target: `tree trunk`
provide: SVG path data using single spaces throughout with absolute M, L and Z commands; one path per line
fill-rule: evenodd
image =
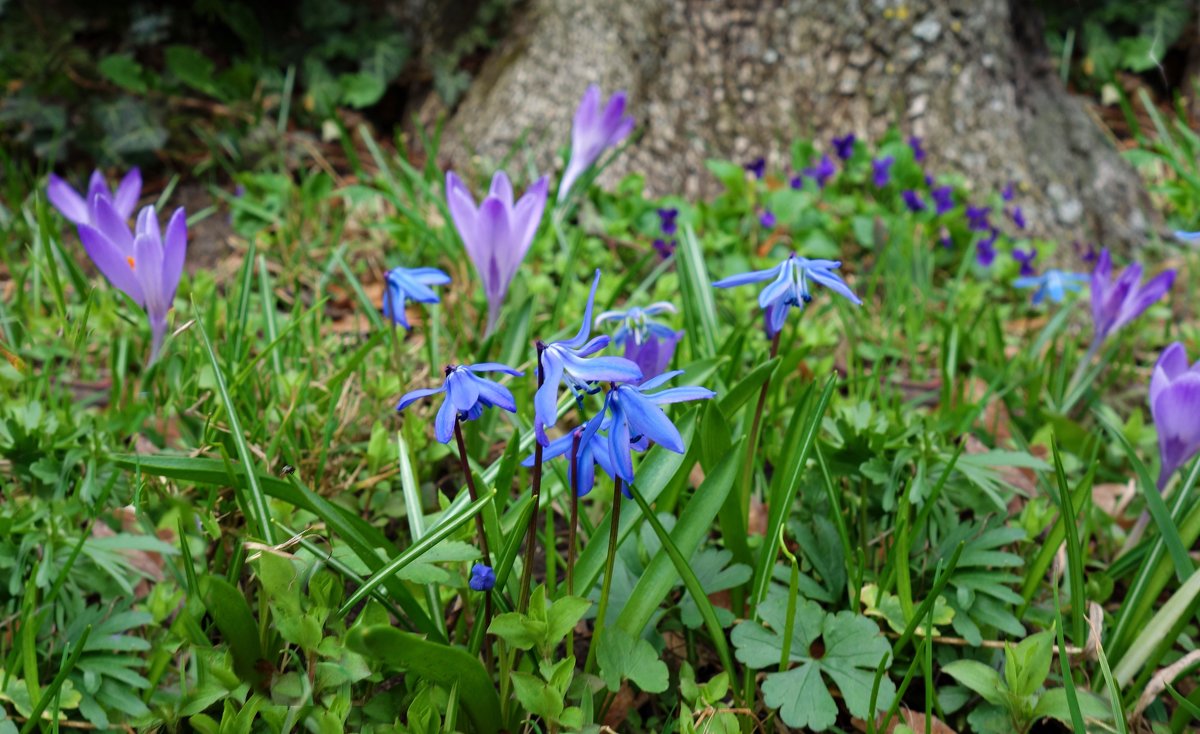
M 1143 240 L 1153 215 L 1137 175 L 1121 158 L 1083 101 L 1066 93 L 1042 47 L 1040 23 L 1026 0 L 910 0 L 784 1 L 731 0 L 530 0 L 451 116 L 443 149 L 448 164 L 463 168 L 501 161 L 521 141 L 529 143 L 537 168 L 544 172 L 556 164 L 555 151 L 568 143 L 572 113 L 586 85 L 595 82 L 607 93 L 626 88 L 641 135 L 607 174 L 608 180 L 632 171 L 645 173 L 649 195 L 710 196 L 719 186 L 703 166 L 711 156 L 746 161 L 763 155 L 775 167 L 789 164 L 788 143 L 797 136 L 812 135 L 822 140 L 851 131 L 872 140 L 894 125 L 924 138 L 931 172 L 962 172 L 981 195 L 1016 181 L 1025 212 L 1037 235 L 1129 248 Z M 425 105 L 426 121 L 438 112 L 436 105 Z

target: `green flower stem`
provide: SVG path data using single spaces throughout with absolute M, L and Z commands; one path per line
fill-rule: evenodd
M 519 592 L 518 611 L 524 613 L 527 609 L 531 589 L 532 573 L 538 523 L 538 515 L 542 474 L 543 447 L 540 441 L 535 441 L 531 491 L 532 511 L 527 531 L 526 547 Z M 542 387 L 545 378 L 542 357 L 545 346 L 540 340 L 537 344 L 537 377 L 538 389 Z
M 566 587 L 568 595 L 574 595 L 574 567 L 576 559 L 576 547 L 579 516 L 578 473 L 577 461 L 580 437 L 577 432 L 573 437 L 570 455 L 569 475 L 570 479 L 570 522 L 568 531 L 566 573 Z M 574 650 L 574 638 L 573 629 L 567 632 L 565 648 L 567 655 L 572 655 Z
M 461 466 L 465 477 L 469 495 L 473 503 L 479 500 L 478 493 L 467 456 L 467 451 L 461 427 L 461 420 L 456 418 L 454 426 L 456 442 L 458 448 Z M 478 512 L 474 517 L 483 564 L 491 567 L 492 565 L 482 512 Z M 485 591 L 483 617 L 481 623 L 486 631 L 493 616 L 491 591 Z M 490 673 L 493 669 L 494 664 L 491 645 L 484 645 L 485 665 Z
M 608 547 L 596 622 L 589 648 L 585 666 L 585 672 L 590 672 L 594 670 L 595 660 L 605 622 L 615 562 L 616 551 L 619 538 L 620 511 L 622 496 L 622 481 L 619 477 L 614 480 L 614 491 Z

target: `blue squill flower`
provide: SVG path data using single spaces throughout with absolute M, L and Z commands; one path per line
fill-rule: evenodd
M 953 209 L 955 205 L 953 195 L 953 188 L 949 186 L 934 187 L 931 191 L 931 197 L 935 204 L 935 213 L 939 216 Z
M 486 407 L 498 407 L 511 413 L 516 413 L 515 400 L 507 387 L 496 382 L 479 376 L 479 373 L 498 372 L 520 377 L 523 372 L 499 363 L 479 363 L 471 365 L 450 365 L 445 368 L 445 379 L 441 387 L 412 390 L 403 396 L 395 408 L 400 413 L 419 399 L 444 392 L 446 396 L 435 417 L 435 436 L 440 443 L 448 443 L 452 439 L 456 420 L 466 421 L 478 418 Z
M 842 160 L 847 160 L 852 156 L 856 138 L 852 132 L 841 137 L 834 137 L 832 140 L 836 155 Z
M 678 343 L 682 339 L 683 333 L 650 318 L 662 313 L 675 313 L 675 306 L 666 302 L 658 302 L 645 308 L 633 307 L 625 311 L 610 311 L 599 314 L 594 321 L 596 327 L 605 322 L 619 322 L 618 330 L 613 334 L 613 344 L 624 349 L 624 357 L 633 362 L 641 369 L 644 379 L 650 379 L 663 373 L 669 365 Z
M 1149 404 L 1158 435 L 1161 463 L 1157 485 L 1160 492 L 1165 488 L 1173 473 L 1200 451 L 1200 391 L 1200 363 L 1189 366 L 1186 350 L 1180 342 L 1174 342 L 1163 351 L 1153 371 L 1149 389 Z
M 1173 233 L 1175 238 L 1180 241 L 1187 244 L 1192 244 L 1200 241 L 1200 231 L 1190 232 L 1182 230 L 1178 230 Z
M 601 91 L 597 85 L 589 85 L 575 114 L 572 133 L 571 157 L 559 186 L 557 200 L 562 203 L 574 184 L 600 157 L 606 149 L 614 146 L 630 134 L 634 127 L 634 117 L 624 114 L 627 100 L 625 91 L 613 94 L 601 112 Z
M 479 591 L 489 591 L 494 588 L 496 580 L 494 569 L 487 565 L 481 563 L 477 563 L 472 566 L 469 582 L 469 586 L 472 590 Z
M 765 158 L 761 157 L 744 165 L 745 170 L 753 175 L 755 179 L 761 180 L 765 174 L 766 163 Z
M 902 192 L 902 198 L 909 211 L 914 213 L 926 210 L 926 204 L 920 195 L 915 190 L 907 189 Z
M 135 167 L 130 170 L 122 180 L 115 191 L 111 190 L 100 171 L 96 170 L 91 174 L 86 199 L 65 181 L 54 174 L 50 174 L 47 195 L 48 199 L 63 216 L 76 225 L 86 224 L 103 231 L 102 227 L 95 217 L 93 203 L 98 196 L 108 202 L 121 222 L 127 222 L 136 207 L 142 184 L 140 170 Z
M 78 226 L 79 235 L 86 251 L 97 267 L 111 283 L 146 310 L 152 332 L 151 362 L 156 360 L 167 330 L 167 320 L 182 273 L 187 250 L 187 233 L 186 216 L 182 207 L 175 210 L 167 224 L 165 235 L 160 229 L 157 212 L 153 206 L 143 207 L 137 218 L 135 231 L 131 231 L 108 198 L 98 195 L 92 198 L 92 211 L 96 218 L 95 226 L 85 223 Z
M 1032 276 L 1036 274 L 1036 270 L 1033 265 L 1033 261 L 1037 258 L 1038 252 L 1036 248 L 1031 246 L 1028 252 L 1018 249 L 1013 249 L 1012 256 L 1020 265 L 1019 276 Z
M 908 143 L 912 151 L 914 161 L 919 162 L 925 161 L 926 153 L 922 145 L 922 138 L 915 135 L 908 138 Z
M 383 297 L 382 311 L 385 317 L 406 329 L 411 328 L 405 314 L 405 303 L 410 300 L 422 303 L 440 303 L 439 296 L 428 286 L 435 285 L 444 285 L 450 282 L 449 276 L 439 269 L 426 267 L 418 268 L 395 267 L 388 272 L 386 278 L 386 287 Z
M 1074 292 L 1080 290 L 1082 284 L 1088 281 L 1088 276 L 1076 273 L 1067 273 L 1057 269 L 1051 269 L 1040 275 L 1020 277 L 1015 280 L 1013 286 L 1020 288 L 1036 288 L 1031 302 L 1038 304 L 1047 298 L 1056 303 L 1060 303 L 1068 292 Z
M 831 178 L 835 175 L 837 170 L 835 165 L 828 155 L 822 155 L 816 166 L 812 166 L 804 169 L 803 173 L 816 181 L 818 187 L 823 189 Z
M 987 231 L 991 229 L 989 218 L 990 212 L 990 207 L 976 207 L 972 205 L 968 205 L 966 209 L 966 215 L 968 222 L 968 228 L 973 231 Z
M 759 294 L 759 305 L 767 314 L 767 335 L 773 337 L 781 331 L 789 308 L 801 308 L 812 299 L 809 289 L 809 280 L 829 288 L 857 305 L 862 303 L 845 282 L 833 271 L 840 267 L 840 261 L 824 260 L 810 260 L 792 253 L 781 263 L 773 268 L 736 275 L 717 281 L 714 286 L 720 288 L 726 288 L 772 280 Z
M 611 337 L 604 335 L 589 339 L 594 301 L 601 273 L 597 269 L 589 295 L 582 323 L 578 332 L 572 339 L 548 344 L 541 349 L 540 358 L 542 382 L 534 397 L 535 414 L 534 427 L 536 438 L 544 447 L 550 443 L 544 429 L 556 425 L 559 382 L 565 382 L 578 401 L 584 394 L 597 392 L 599 382 L 639 382 L 643 376 L 637 365 L 622 357 L 609 356 L 588 358 L 608 345 Z
M 1091 291 L 1095 336 L 1096 341 L 1102 340 L 1136 318 L 1156 302 L 1162 299 L 1172 287 L 1176 276 L 1175 269 L 1168 269 L 1142 284 L 1142 266 L 1135 262 L 1126 267 L 1119 277 L 1113 280 L 1111 256 L 1105 248 L 1100 254 L 1091 278 Z
M 891 179 L 891 167 L 894 162 L 894 156 L 888 156 L 873 160 L 872 164 L 873 170 L 873 178 L 875 186 L 881 188 L 887 185 Z
M 503 170 L 494 174 L 489 192 L 477 208 L 469 190 L 455 173 L 446 172 L 446 197 L 452 220 L 483 284 L 488 304 L 488 334 L 494 330 L 509 286 L 537 231 L 547 199 L 548 179 L 544 176 L 530 186 L 520 200 L 515 202 L 511 183 Z

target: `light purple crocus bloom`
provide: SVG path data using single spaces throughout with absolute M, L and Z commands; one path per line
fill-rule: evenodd
M 599 314 L 594 321 L 596 327 L 605 322 L 618 322 L 619 326 L 613 337 L 613 344 L 623 348 L 625 358 L 635 363 L 641 370 L 645 379 L 653 378 L 665 372 L 684 333 L 650 318 L 659 314 L 676 312 L 675 306 L 666 302 L 657 302 L 645 308 L 633 307 L 625 311 L 610 311 Z
M 624 114 L 628 95 L 623 91 L 615 92 L 601 111 L 601 91 L 597 85 L 589 85 L 575 114 L 572 135 L 571 157 L 559 186 L 557 200 L 562 203 L 576 181 L 596 162 L 606 149 L 614 146 L 630 134 L 634 127 L 634 117 Z
M 419 399 L 444 392 L 446 396 L 435 417 L 435 438 L 442 443 L 449 443 L 454 434 L 455 421 L 476 420 L 486 407 L 498 407 L 511 413 L 516 413 L 515 400 L 508 388 L 492 380 L 480 377 L 478 373 L 499 372 L 515 376 L 522 376 L 524 372 L 500 363 L 479 363 L 471 365 L 450 365 L 445 368 L 445 379 L 441 387 L 412 390 L 403 396 L 395 407 L 399 413 Z
M 405 303 L 410 300 L 422 303 L 440 303 L 439 296 L 428 286 L 450 284 L 450 278 L 445 272 L 431 267 L 413 268 L 395 267 L 386 274 L 386 289 L 384 293 L 382 310 L 385 317 L 406 329 L 412 329 L 406 317 Z
M 131 231 L 107 198 L 97 194 L 90 203 L 97 225 L 79 224 L 78 231 L 85 249 L 97 267 L 111 283 L 146 310 L 152 330 L 151 363 L 156 360 L 167 329 L 167 314 L 172 307 L 175 293 L 180 280 L 186 255 L 187 239 L 186 215 L 182 206 L 174 211 L 164 233 L 160 230 L 156 209 L 152 206 L 143 207 L 137 218 L 135 233 Z
M 140 170 L 135 167 L 128 172 L 117 187 L 115 191 L 111 190 L 100 171 L 96 170 L 91 174 L 86 199 L 64 180 L 54 174 L 50 174 L 47 190 L 48 199 L 63 216 L 76 225 L 86 224 L 98 228 L 93 209 L 92 203 L 98 196 L 109 202 L 121 222 L 127 222 L 136 207 L 142 184 Z
M 1080 290 L 1082 284 L 1088 281 L 1088 276 L 1076 273 L 1069 273 L 1056 269 L 1051 269 L 1039 275 L 1019 277 L 1013 283 L 1016 288 L 1036 288 L 1032 300 L 1033 304 L 1039 304 L 1047 297 L 1055 303 L 1061 303 L 1067 292 L 1074 292 Z
M 1153 304 L 1163 298 L 1173 285 L 1176 275 L 1176 270 L 1168 269 L 1143 284 L 1142 279 L 1142 266 L 1138 263 L 1132 263 L 1114 280 L 1112 276 L 1112 265 L 1110 253 L 1107 248 L 1101 251 L 1091 277 L 1092 303 L 1095 335 L 1094 339 L 1098 342 L 1139 316 Z
M 557 417 L 558 384 L 565 382 L 578 401 L 584 394 L 597 392 L 599 382 L 640 382 L 643 378 L 642 371 L 636 364 L 622 357 L 589 357 L 607 346 L 610 340 L 608 334 L 589 339 L 595 295 L 602 272 L 597 269 L 589 295 L 582 323 L 574 338 L 541 346 L 540 359 L 542 383 L 535 393 L 534 402 L 535 409 L 534 428 L 537 439 L 544 446 L 550 443 L 544 429 L 555 426 Z
M 863 302 L 853 293 L 843 279 L 833 272 L 841 266 L 840 261 L 824 260 L 811 260 L 792 253 L 781 264 L 769 269 L 744 273 L 725 278 L 714 283 L 713 287 L 726 288 L 772 280 L 759 294 L 759 306 L 767 313 L 766 330 L 769 337 L 773 337 L 780 332 L 790 308 L 801 308 L 812 299 L 809 289 L 809 279 L 830 289 L 858 306 Z
M 1161 464 L 1157 485 L 1160 492 L 1164 489 L 1173 473 L 1200 450 L 1200 362 L 1189 366 L 1186 350 L 1180 342 L 1174 342 L 1163 351 L 1153 371 L 1149 388 L 1149 405 L 1158 434 Z
M 524 195 L 514 203 L 513 187 L 504 171 L 495 172 L 488 194 L 477 208 L 470 191 L 458 176 L 451 171 L 446 176 L 446 196 L 452 220 L 483 284 L 488 304 L 488 334 L 494 330 L 509 286 L 535 235 L 543 213 L 548 193 L 548 178 L 543 176 L 527 189 Z

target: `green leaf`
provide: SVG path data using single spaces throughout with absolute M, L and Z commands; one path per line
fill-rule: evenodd
M 340 100 L 348 106 L 359 109 L 371 106 L 380 100 L 386 91 L 386 84 L 384 80 L 372 74 L 360 72 L 351 74 L 343 74 L 337 79 L 340 90 Z
M 547 635 L 547 623 L 532 619 L 518 612 L 510 612 L 498 615 L 494 617 L 488 628 L 488 632 L 503 639 L 509 645 L 518 649 L 528 650 L 542 643 Z
M 1046 691 L 1040 696 L 1032 714 L 1036 720 L 1048 717 L 1053 718 L 1067 725 L 1071 725 L 1071 713 L 1065 688 L 1054 688 Z M 1103 720 L 1111 719 L 1111 710 L 1103 700 L 1093 694 L 1083 691 L 1078 691 L 1078 701 L 1081 713 L 1088 718 Z
M 837 708 L 827 686 L 826 677 L 837 687 L 851 715 L 867 719 L 875 713 L 869 711 L 875 671 L 883 658 L 891 656 L 891 647 L 875 623 L 864 617 L 847 611 L 827 615 L 815 601 L 805 600 L 797 604 L 792 620 L 789 661 L 800 664 L 790 670 L 768 673 L 763 685 L 764 699 L 769 707 L 779 708 L 782 719 L 790 727 L 824 731 L 837 719 Z M 764 627 L 753 621 L 745 621 L 734 628 L 732 636 L 739 660 L 754 668 L 772 668 L 779 665 L 784 646 L 783 632 L 788 627 L 786 593 L 774 593 L 759 605 L 759 616 L 769 627 Z M 881 682 L 876 702 L 877 710 L 887 708 L 895 694 L 895 685 L 886 676 Z
M 980 662 L 973 660 L 963 659 L 950 662 L 942 666 L 942 671 L 953 678 L 958 682 L 978 694 L 991 704 L 1003 705 L 1007 688 L 996 670 Z
M 257 663 L 265 657 L 258 634 L 258 624 L 247 602 L 245 595 L 223 578 L 215 576 L 205 576 L 200 581 L 200 589 L 206 609 L 227 643 L 234 660 L 234 667 L 240 678 L 248 682 L 257 683 L 263 679 Z
M 683 225 L 676 254 L 685 324 L 686 336 L 692 349 L 693 357 L 701 359 L 714 357 L 717 353 L 716 334 L 720 332 L 712 286 L 705 266 L 706 262 L 700 243 L 691 225 Z
M 865 616 L 880 618 L 886 621 L 894 632 L 902 633 L 911 621 L 905 616 L 898 595 L 884 592 L 881 599 L 879 587 L 874 584 L 867 584 L 862 589 L 860 597 L 861 601 L 866 608 L 864 612 Z M 935 636 L 940 634 L 938 627 L 951 623 L 955 615 L 954 609 L 949 606 L 943 597 L 939 595 L 933 605 L 933 632 Z M 923 636 L 926 632 L 926 623 L 917 625 L 916 635 Z
M 460 700 L 476 730 L 485 734 L 497 732 L 501 724 L 500 701 L 490 677 L 479 660 L 459 648 L 428 641 L 416 635 L 390 627 L 377 626 L 368 628 L 356 627 L 347 636 L 346 644 L 348 648 L 368 658 L 382 661 L 395 669 L 403 670 L 447 689 L 457 684 L 460 695 Z
M 510 674 L 510 679 L 515 693 L 523 708 L 530 713 L 552 722 L 558 720 L 564 709 L 563 695 L 549 685 L 539 677 L 529 673 L 517 671 Z
M 98 71 L 110 81 L 128 91 L 137 94 L 145 94 L 148 89 L 145 78 L 145 70 L 130 54 L 112 54 L 101 60 L 97 65 Z
M 167 70 L 185 84 L 200 92 L 216 96 L 216 89 L 213 81 L 214 77 L 214 66 L 213 62 L 196 49 L 189 46 L 175 45 L 167 48 L 165 52 L 165 61 Z
M 619 626 L 608 626 L 602 636 L 597 658 L 600 666 L 600 674 L 611 692 L 619 690 L 621 679 L 628 679 L 644 691 L 650 693 L 660 693 L 667 690 L 669 673 L 665 663 L 660 659 L 652 646 L 644 639 L 635 639 Z
M 556 645 L 565 638 L 567 634 L 583 617 L 591 606 L 591 601 L 585 598 L 574 596 L 564 596 L 554 601 L 547 612 L 547 627 L 545 639 L 545 644 Z
M 1009 646 L 1006 652 L 1005 663 L 1005 680 L 1009 689 L 1014 695 L 1022 697 L 1030 696 L 1040 689 L 1049 673 L 1052 660 L 1053 646 L 1053 630 L 1047 630 L 1031 636 L 1014 646 Z

